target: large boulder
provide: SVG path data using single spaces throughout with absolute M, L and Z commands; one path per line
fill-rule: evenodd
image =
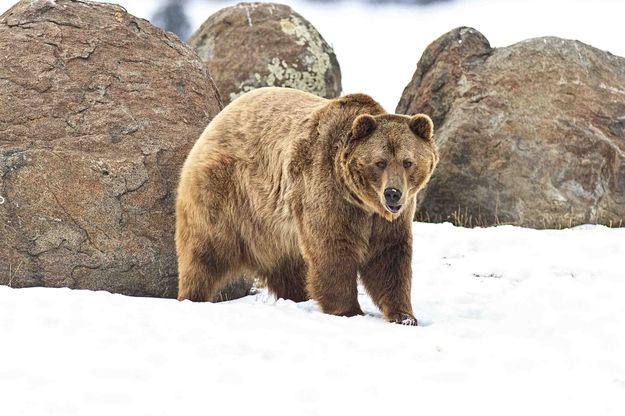
M 0 210 L 0 283 L 15 287 L 42 286 L 100 289 L 131 295 L 175 297 L 177 290 L 177 273 L 174 243 L 174 204 L 178 173 L 188 152 L 207 124 L 220 109 L 218 94 L 203 63 L 192 50 L 173 35 L 129 14 L 120 6 L 69 0 L 22 0 L 0 17 Z
M 225 102 L 229 102 L 246 92 L 260 87 L 273 86 L 291 87 L 305 91 L 327 98 L 338 97 L 341 92 L 341 76 L 339 64 L 332 49 L 313 26 L 307 20 L 287 6 L 273 3 L 241 3 L 235 6 L 223 9 L 209 17 L 191 37 L 188 42 L 205 62 Z
M 431 115 L 434 121 L 441 159 L 434 176 L 420 198 L 417 218 L 435 221 L 452 221 L 462 225 L 488 225 L 506 223 L 538 228 L 561 228 L 583 223 L 621 225 L 625 215 L 625 60 L 577 41 L 548 37 L 528 40 L 505 48 L 491 48 L 486 38 L 476 30 L 464 27 L 453 30 L 432 43 L 423 54 L 413 78 L 406 88 L 397 108 L 398 113 L 409 114 L 423 112 Z

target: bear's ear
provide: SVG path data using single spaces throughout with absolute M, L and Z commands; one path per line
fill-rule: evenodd
M 411 130 L 414 134 L 423 139 L 428 141 L 432 141 L 433 131 L 433 123 L 429 116 L 422 114 L 416 114 L 410 118 L 408 123 Z
M 363 114 L 356 117 L 352 125 L 352 128 L 350 136 L 350 142 L 354 140 L 358 140 L 366 137 L 373 133 L 377 126 L 377 123 L 373 116 L 367 114 Z

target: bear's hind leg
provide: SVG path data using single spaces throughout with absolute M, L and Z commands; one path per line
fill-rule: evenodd
M 303 258 L 289 258 L 281 261 L 272 269 L 264 274 L 270 292 L 278 298 L 287 299 L 297 302 L 305 301 L 309 299 L 306 289 L 306 267 Z
M 212 290 L 209 274 L 203 262 L 193 259 L 185 264 L 179 259 L 179 277 L 178 300 L 190 300 L 194 302 L 205 302 L 211 300 Z
M 204 250 L 200 253 L 190 253 L 180 252 L 178 260 L 179 279 L 178 300 L 183 300 L 187 299 L 196 302 L 213 302 L 218 292 L 228 281 L 227 277 L 234 271 L 228 270 L 227 264 L 219 259 L 216 252 L 211 250 Z

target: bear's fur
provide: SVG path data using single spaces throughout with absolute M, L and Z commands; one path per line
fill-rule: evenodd
M 214 118 L 191 150 L 182 170 L 176 205 L 176 243 L 179 262 L 179 300 L 210 301 L 224 284 L 244 271 L 250 271 L 264 279 L 270 291 L 278 297 L 299 301 L 314 298 L 326 313 L 350 316 L 362 313 L 357 300 L 357 276 L 387 320 L 416 325 L 410 301 L 412 237 L 411 227 L 418 191 L 427 183 L 439 158 L 432 137 L 432 121 L 425 115 L 408 116 L 387 114 L 379 104 L 362 93 L 329 100 L 296 90 L 283 88 L 261 88 L 246 94 L 233 102 Z M 403 193 L 397 204 L 387 203 L 384 194 L 386 189 L 395 188 Z

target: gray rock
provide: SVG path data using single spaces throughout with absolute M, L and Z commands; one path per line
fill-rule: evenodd
M 236 6 L 225 8 L 209 17 L 191 37 L 188 42 L 205 62 L 225 102 L 229 102 L 246 92 L 260 87 L 273 86 L 291 87 L 305 91 L 327 98 L 338 97 L 341 92 L 341 76 L 339 64 L 332 49 L 312 25 L 288 6 L 270 3 L 241 3 Z
M 584 223 L 621 225 L 625 216 L 625 60 L 580 42 L 551 37 L 532 39 L 504 48 L 491 48 L 485 37 L 473 28 L 458 28 L 444 35 L 429 46 L 418 64 L 414 77 L 406 88 L 396 112 L 407 114 L 422 112 L 430 114 L 434 122 L 441 160 L 429 185 L 421 194 L 417 218 L 434 221 L 451 221 L 463 225 L 489 225 L 505 223 L 538 228 L 562 228 Z

